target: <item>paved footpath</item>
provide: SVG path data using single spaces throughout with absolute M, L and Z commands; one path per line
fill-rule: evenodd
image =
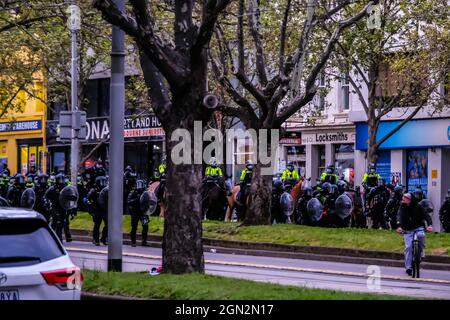
M 403 268 L 379 266 L 381 279 L 378 281 L 368 275 L 372 272 L 368 265 L 309 260 L 240 255 L 205 252 L 205 263 L 206 273 L 216 275 L 289 285 L 357 292 L 363 292 L 389 294 L 426 298 L 450 299 L 450 271 L 421 270 L 421 279 L 412 279 L 406 275 Z M 75 264 L 83 268 L 102 270 L 106 270 L 107 262 L 107 246 L 95 246 L 90 243 L 77 241 L 65 245 Z M 161 249 L 152 247 L 133 247 L 124 245 L 123 268 L 124 272 L 149 271 L 151 267 L 161 265 Z

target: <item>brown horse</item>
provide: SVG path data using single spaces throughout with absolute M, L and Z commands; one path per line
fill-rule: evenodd
M 164 193 L 161 198 L 162 199 L 158 199 L 158 203 L 160 208 L 160 217 L 163 218 L 166 210 L 165 195 L 165 191 Z M 148 191 L 152 192 L 156 195 L 157 194 L 157 190 L 160 185 L 160 181 L 155 181 L 151 183 L 148 188 Z
M 243 209 L 243 204 L 238 201 L 237 197 L 240 191 L 240 185 L 235 185 L 231 190 L 231 195 L 227 197 L 228 205 L 225 217 L 225 221 L 231 221 L 232 215 L 234 209 L 241 210 Z M 237 219 L 241 221 L 245 219 L 245 212 L 240 212 Z M 249 194 L 246 199 L 246 206 L 248 207 L 250 196 Z
M 296 205 L 298 201 L 299 198 L 303 195 L 304 185 L 306 181 L 304 179 L 300 179 L 292 189 L 290 193 L 294 201 L 295 206 Z

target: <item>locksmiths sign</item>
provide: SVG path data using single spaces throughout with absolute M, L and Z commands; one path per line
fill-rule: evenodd
M 349 131 L 334 131 L 330 132 L 324 131 L 318 131 L 320 132 L 304 133 L 302 135 L 302 144 L 306 145 L 311 144 L 324 144 L 355 143 L 355 132 Z

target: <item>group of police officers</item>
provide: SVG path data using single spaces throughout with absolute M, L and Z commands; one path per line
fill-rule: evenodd
M 64 233 L 66 242 L 72 242 L 72 237 L 70 230 L 70 222 L 76 215 L 78 210 L 87 211 L 92 217 L 94 225 L 93 230 L 93 243 L 98 246 L 102 243 L 107 246 L 108 212 L 108 175 L 100 159 L 94 166 L 86 168 L 77 178 L 76 192 L 77 196 L 77 203 L 75 208 L 66 209 L 61 199 L 64 188 L 71 185 L 69 178 L 61 172 L 48 174 L 37 172 L 34 166 L 24 175 L 19 173 L 12 176 L 9 169 L 5 166 L 0 178 L 0 192 L 1 206 L 20 207 L 32 208 L 44 216 L 62 242 Z M 124 174 L 124 212 L 131 214 L 131 232 L 130 236 L 132 245 L 136 247 L 136 235 L 138 223 L 142 222 L 142 245 L 147 247 L 147 240 L 149 217 L 149 211 L 141 205 L 141 197 L 147 188 L 146 182 L 137 178 L 137 174 L 133 170 L 131 166 L 126 166 Z M 158 173 L 154 179 L 165 173 L 165 165 L 161 164 Z M 33 202 L 30 204 L 24 202 L 28 200 Z M 102 222 L 103 228 L 100 233 Z
M 64 232 L 66 242 L 72 241 L 70 230 L 70 221 L 77 214 L 77 210 L 86 210 L 92 216 L 94 224 L 93 233 L 93 242 L 97 247 L 100 243 L 107 244 L 108 208 L 108 176 L 101 159 L 93 166 L 85 169 L 78 177 L 77 181 L 78 203 L 77 208 L 68 210 L 62 206 L 60 199 L 61 192 L 66 186 L 70 186 L 70 180 L 62 173 L 52 174 L 38 173 L 33 166 L 26 175 L 18 174 L 11 176 L 9 169 L 5 166 L 0 179 L 0 195 L 7 203 L 2 205 L 17 207 L 23 206 L 23 195 L 31 188 L 34 192 L 34 209 L 43 215 L 62 241 Z M 352 226 L 359 227 L 366 227 L 366 221 L 365 216 L 369 215 L 372 219 L 372 227 L 396 229 L 396 215 L 400 206 L 404 188 L 400 185 L 387 185 L 377 172 L 375 166 L 371 166 L 369 171 L 363 176 L 362 184 L 363 192 L 358 185 L 353 190 L 349 190 L 348 184 L 343 178 L 338 176 L 333 166 L 328 166 L 313 188 L 306 184 L 298 202 L 296 223 L 308 224 L 308 218 L 305 214 L 307 201 L 313 197 L 319 197 L 325 208 L 333 206 L 334 197 L 349 191 L 353 191 L 352 199 L 354 210 L 360 210 L 361 215 L 352 215 L 356 217 L 361 217 L 361 221 L 352 221 Z M 148 185 L 144 180 L 139 179 L 131 166 L 126 166 L 124 174 L 124 205 L 123 212 L 131 215 L 131 231 L 130 236 L 132 245 L 136 247 L 136 235 L 139 222 L 142 226 L 142 245 L 147 246 L 147 239 L 149 218 L 148 213 L 141 204 L 141 198 Z M 283 189 L 290 188 L 297 183 L 306 180 L 300 176 L 292 163 L 288 163 L 284 171 L 273 180 L 281 183 L 275 184 Z M 240 176 L 240 187 L 239 202 L 244 204 L 249 192 L 254 166 L 252 162 L 248 159 Z M 440 219 L 445 232 L 450 232 L 450 190 L 440 209 Z M 205 181 L 212 177 L 223 177 L 223 173 L 216 158 L 212 158 L 205 171 Z M 159 167 L 152 180 L 165 181 L 166 166 L 163 162 Z M 425 197 L 420 187 L 413 194 L 420 201 Z M 231 190 L 232 185 L 228 185 L 226 189 Z M 104 227 L 100 233 L 102 222 Z

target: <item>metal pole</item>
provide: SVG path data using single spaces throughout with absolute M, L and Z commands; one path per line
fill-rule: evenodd
M 108 213 L 108 271 L 122 271 L 122 251 L 123 237 L 122 233 L 123 201 L 123 178 L 124 156 L 124 126 L 125 92 L 124 67 L 124 58 L 125 54 L 124 45 L 124 32 L 119 28 L 113 25 L 112 35 L 111 70 L 110 99 L 110 159 Z M 120 11 L 125 11 L 125 0 L 114 0 Z
M 77 55 L 77 31 L 75 27 L 71 31 L 71 74 L 72 75 L 71 82 L 71 108 L 72 112 L 77 111 L 78 109 L 78 73 L 77 64 L 78 60 Z M 72 130 L 71 151 L 71 184 L 76 187 L 77 181 L 79 150 L 79 142 L 77 132 L 74 130 Z M 72 0 L 70 4 L 74 5 L 76 4 L 76 0 Z

